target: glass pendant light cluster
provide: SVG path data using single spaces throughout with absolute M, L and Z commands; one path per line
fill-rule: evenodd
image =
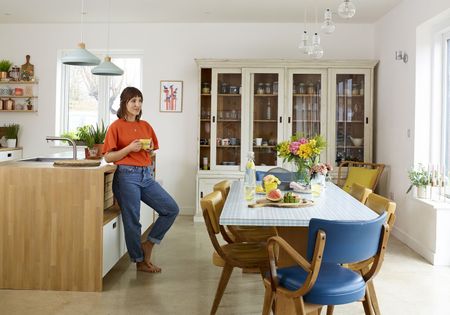
M 304 16 L 304 29 L 301 40 L 299 45 L 299 49 L 305 54 L 310 56 L 313 58 L 318 59 L 322 57 L 325 52 L 320 44 L 320 35 L 316 31 L 312 36 L 308 33 L 307 26 L 307 13 L 305 5 Z M 345 0 L 338 6 L 338 15 L 343 18 L 348 19 L 355 15 L 356 9 L 353 3 L 349 0 Z M 324 13 L 324 20 L 320 28 L 324 34 L 331 34 L 335 31 L 336 27 L 332 19 L 332 12 L 328 7 Z M 317 19 L 317 9 L 316 7 L 315 18 L 315 25 L 318 26 Z

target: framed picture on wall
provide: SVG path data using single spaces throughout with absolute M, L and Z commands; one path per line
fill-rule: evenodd
M 160 85 L 160 112 L 182 112 L 183 83 L 183 81 L 169 80 L 161 80 Z

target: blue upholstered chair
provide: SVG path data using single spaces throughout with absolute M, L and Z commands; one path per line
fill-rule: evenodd
M 281 182 L 279 186 L 278 185 L 279 189 L 284 190 L 289 190 L 289 186 L 290 182 L 295 181 L 295 173 L 292 172 L 284 168 L 280 167 L 276 167 L 271 169 L 266 172 L 257 171 L 256 179 L 257 181 L 259 176 L 261 179 L 259 180 L 262 180 L 265 176 L 270 174 L 276 176 Z M 259 173 L 264 173 L 262 174 L 257 174 Z
M 270 238 L 267 245 L 270 259 L 270 276 L 265 278 L 265 288 L 266 286 L 263 314 L 268 314 L 275 300 L 276 314 L 305 314 L 321 308 L 325 305 L 329 306 L 349 303 L 362 300 L 366 314 L 373 314 L 370 305 L 370 297 L 366 292 L 366 284 L 372 280 L 381 267 L 389 235 L 389 228 L 385 222 L 387 215 L 384 213 L 372 221 L 330 221 L 318 219 L 311 219 L 309 226 L 309 231 L 307 255 L 307 260 L 293 249 L 286 241 L 279 237 Z M 374 259 L 369 271 L 363 275 L 358 272 L 345 268 L 341 264 L 363 261 L 372 257 Z M 290 267 L 276 267 L 277 248 L 285 251 L 298 264 Z

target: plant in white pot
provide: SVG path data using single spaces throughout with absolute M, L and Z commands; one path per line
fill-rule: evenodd
M 417 197 L 420 198 L 426 198 L 427 194 L 427 190 L 426 189 L 429 183 L 429 174 L 427 170 L 420 164 L 419 163 L 418 169 L 416 169 L 412 168 L 409 172 L 408 170 L 408 176 L 411 182 L 411 184 L 406 193 L 407 193 L 415 186 L 417 189 Z
M 5 125 L 6 129 L 5 130 L 5 134 L 7 141 L 7 146 L 10 148 L 15 148 L 17 145 L 17 141 L 19 129 L 19 124 L 13 124 L 15 123 L 11 124 Z

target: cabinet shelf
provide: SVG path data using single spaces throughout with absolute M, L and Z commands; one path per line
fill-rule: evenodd
M 292 122 L 308 122 L 319 123 L 322 121 L 318 120 L 304 120 L 298 119 L 300 120 L 292 120 Z
M 15 84 L 13 85 L 18 84 L 38 84 L 38 81 L 14 81 L 10 80 L 8 81 L 0 81 L 0 84 Z
M 203 122 L 210 122 L 210 119 L 208 118 L 209 119 L 201 118 L 200 121 Z
M 293 96 L 296 97 L 319 97 L 322 95 L 318 94 L 302 94 L 294 93 Z
M 240 145 L 218 145 L 217 148 L 240 148 Z
M 0 110 L 0 112 L 37 112 L 37 110 Z
M 29 96 L 25 95 L 21 96 L 9 95 L 0 95 L 0 98 L 4 99 L 9 98 L 37 98 L 37 96 Z
M 200 145 L 201 148 L 208 148 L 211 146 L 209 145 Z
M 273 97 L 278 96 L 278 94 L 254 94 L 255 97 Z
M 211 96 L 211 94 L 203 94 L 202 92 L 201 96 Z
M 264 145 L 258 146 L 254 145 L 253 148 L 258 149 L 273 148 L 277 147 L 274 145 Z
M 218 96 L 227 97 L 239 97 L 242 95 L 240 94 L 217 94 Z
M 235 119 L 218 119 L 217 122 L 241 122 L 241 120 Z
M 336 122 L 339 123 L 364 123 L 364 121 L 362 120 L 358 120 L 344 121 L 340 120 Z
M 276 120 L 269 120 L 265 119 L 267 120 L 254 120 L 255 124 L 256 122 L 261 123 L 275 123 L 278 121 Z
M 341 149 L 362 149 L 365 147 L 363 146 L 352 146 L 348 145 L 350 146 L 336 146 L 336 148 Z

